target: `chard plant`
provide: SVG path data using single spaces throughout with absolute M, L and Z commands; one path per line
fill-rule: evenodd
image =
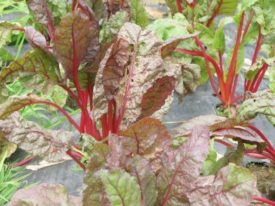
M 158 120 L 171 103 L 174 90 L 184 95 L 206 81 L 205 74 L 208 74 L 213 89 L 222 102 L 224 107 L 232 107 L 239 99 L 228 91 L 236 91 L 238 53 L 241 47 L 245 14 L 251 7 L 239 8 L 241 13 L 235 17 L 239 29 L 235 47 L 229 55 L 229 70 L 223 70 L 223 55 L 225 51 L 223 31 L 226 21 L 221 22 L 215 34 L 209 27 L 217 15 L 226 11 L 227 1 L 212 1 L 216 8 L 207 20 L 198 24 L 197 20 L 205 15 L 205 8 L 199 6 L 205 1 L 174 1 L 181 14 L 176 14 L 171 20 L 158 20 L 147 26 L 147 16 L 141 2 L 132 0 L 94 1 L 74 0 L 66 6 L 64 12 L 60 12 L 61 7 L 50 7 L 52 0 L 28 0 L 27 4 L 36 21 L 35 27 L 25 27 L 7 22 L 1 22 L 2 33 L 23 32 L 33 49 L 20 58 L 12 62 L 0 72 L 1 95 L 0 114 L 0 137 L 14 143 L 34 156 L 39 156 L 51 162 L 66 160 L 65 154 L 69 155 L 86 173 L 82 206 L 124 206 L 225 205 L 274 205 L 273 201 L 263 198 L 257 188 L 257 178 L 246 168 L 242 167 L 243 156 L 248 155 L 258 158 L 267 158 L 274 161 L 274 148 L 271 142 L 256 128 L 249 121 L 259 114 L 264 114 L 274 125 L 274 97 L 270 92 L 256 93 L 245 99 L 242 105 L 238 106 L 230 117 L 200 117 L 193 119 L 170 131 Z M 54 108 L 66 117 L 68 121 L 74 128 L 81 141 L 75 141 L 72 132 L 42 128 L 34 122 L 23 119 L 17 111 L 34 104 L 44 105 L 48 108 Z M 22 204 L 48 204 L 45 196 L 38 193 L 30 199 L 30 192 L 43 190 L 54 204 L 75 205 L 81 204 L 79 199 L 67 195 L 63 187 L 50 185 L 41 185 L 25 191 L 19 191 L 9 205 L 14 206 Z M 51 91 L 56 91 L 73 101 L 73 106 L 81 112 L 79 118 L 70 115 L 64 102 L 57 98 L 49 98 Z M 15 80 L 30 88 L 30 92 L 8 96 L 7 86 Z M 228 151 L 222 158 L 218 158 L 211 145 L 214 140 L 228 146 Z M 253 84 L 254 78 L 259 78 L 264 70 L 260 64 L 261 73 L 247 80 L 248 92 L 257 87 L 257 83 Z M 219 86 L 215 85 L 212 67 L 217 75 Z M 202 42 L 213 37 L 215 43 L 213 48 L 209 47 L 214 41 Z M 178 53 L 190 54 L 197 57 L 191 58 Z M 60 191 L 60 196 L 52 195 Z M 254 50 L 259 55 L 259 48 Z
M 83 169 L 85 166 L 80 162 L 83 155 L 79 152 L 80 146 L 70 141 L 71 134 L 41 129 L 36 124 L 27 122 L 15 114 L 5 121 L 12 113 L 28 106 L 36 104 L 40 104 L 55 108 L 65 116 L 78 133 L 87 134 L 98 141 L 102 141 L 111 133 L 117 134 L 123 128 L 137 120 L 153 114 L 162 107 L 171 95 L 176 83 L 175 75 L 172 71 L 181 65 L 176 63 L 164 61 L 158 51 L 161 45 L 152 32 L 142 30 L 139 25 L 124 22 L 131 20 L 142 25 L 147 16 L 137 15 L 137 11 L 142 10 L 140 3 L 134 1 L 130 2 L 133 18 L 126 11 L 126 3 L 116 5 L 116 2 L 111 2 L 105 6 L 103 2 L 93 3 L 91 8 L 83 1 L 73 1 L 66 14 L 55 17 L 46 1 L 37 1 L 31 0 L 26 3 L 38 24 L 38 30 L 32 27 L 23 27 L 7 22 L 2 22 L 3 33 L 16 32 L 24 32 L 29 43 L 34 48 L 22 57 L 14 61 L 7 67 L 1 70 L 0 77 L 2 88 L 1 108 L 2 130 L 10 141 L 19 144 L 24 149 L 35 155 L 40 154 L 50 160 L 60 160 L 65 149 L 67 154 L 71 156 Z M 53 91 L 58 91 L 58 95 L 68 96 L 74 101 L 75 107 L 80 110 L 80 121 L 75 120 L 63 107 L 65 102 L 57 98 L 42 98 Z M 17 79 L 27 87 L 31 88 L 30 92 L 21 96 L 7 96 L 5 84 Z M 30 142 L 33 137 L 45 140 L 45 148 L 35 149 L 30 147 Z M 12 131 L 12 122 L 20 124 L 15 131 Z M 98 18 L 95 14 L 101 10 L 103 18 Z M 104 24 L 99 25 L 99 20 L 103 19 Z
M 205 61 L 205 67 L 212 87 L 215 94 L 220 100 L 222 104 L 225 108 L 238 103 L 243 100 L 248 92 L 254 93 L 258 91 L 259 87 L 268 68 L 273 60 L 261 57 L 260 52 L 263 45 L 268 44 L 270 39 L 273 35 L 274 18 L 266 14 L 273 11 L 274 11 L 274 3 L 267 1 L 254 1 L 252 2 L 242 1 L 237 8 L 237 3 L 229 3 L 229 1 L 218 1 L 214 14 L 210 17 L 211 23 L 207 23 L 203 29 L 199 20 L 195 21 L 190 27 L 191 32 L 197 31 L 201 31 L 202 34 L 194 38 L 194 41 L 197 49 L 188 49 L 179 47 L 175 51 L 195 57 L 202 57 Z M 256 44 L 251 60 L 252 60 L 250 69 L 245 73 L 244 91 L 243 95 L 237 94 L 237 87 L 241 69 L 244 63 L 245 51 L 245 47 L 252 42 Z M 228 23 L 232 23 L 233 21 L 237 26 L 236 38 L 234 47 L 231 50 L 226 48 L 224 29 Z M 229 17 L 221 19 L 215 28 L 206 28 L 212 25 L 212 22 L 218 14 L 224 14 L 223 10 L 225 10 L 236 15 L 232 18 Z M 194 10 L 206 7 L 205 3 L 200 3 L 196 1 L 192 1 L 192 5 L 186 1 L 189 7 Z M 212 69 L 217 78 L 217 86 L 215 83 L 213 78 Z M 205 40 L 205 32 L 206 29 L 209 37 Z M 207 18 L 207 14 L 203 17 Z

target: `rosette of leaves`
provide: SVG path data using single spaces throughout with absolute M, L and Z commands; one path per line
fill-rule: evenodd
M 207 0 L 198 0 L 194 1 L 176 0 L 177 1 L 170 0 L 166 0 L 167 5 L 170 9 L 171 13 L 174 14 L 178 12 L 184 14 L 190 23 L 191 22 L 198 22 L 203 24 L 208 27 L 212 26 L 212 24 L 215 19 L 218 15 L 234 15 L 235 12 L 237 8 L 239 1 L 237 0 L 213 0 L 215 1 Z
M 158 41 L 152 32 L 145 30 L 133 23 L 124 23 L 116 36 L 111 31 L 109 41 L 100 41 L 100 30 L 99 21 L 93 10 L 82 1 L 73 2 L 72 10 L 65 15 L 60 17 L 60 21 L 55 21 L 47 2 L 43 0 L 29 0 L 28 4 L 36 20 L 45 28 L 42 32 L 32 27 L 20 28 L 20 30 L 25 32 L 27 40 L 33 48 L 22 57 L 14 61 L 0 72 L 1 96 L 7 95 L 4 87 L 5 83 L 11 82 L 16 78 L 24 79 L 24 85 L 28 85 L 32 94 L 26 94 L 20 97 L 16 96 L 7 97 L 2 99 L 0 119 L 4 119 L 14 112 L 30 105 L 37 104 L 47 105 L 56 109 L 62 113 L 78 133 L 86 133 L 96 139 L 101 141 L 110 133 L 118 133 L 121 128 L 127 126 L 141 118 L 153 115 L 157 110 L 161 110 L 163 105 L 171 103 L 171 97 L 177 81 L 177 77 L 182 65 L 176 62 L 168 62 L 162 58 L 160 51 L 162 43 Z M 81 112 L 79 122 L 70 116 L 59 100 L 54 98 L 48 99 L 43 98 L 45 91 L 56 87 L 65 92 Z M 20 135 L 21 147 L 25 139 Z M 69 147 L 67 153 L 73 155 Z M 52 135 L 46 135 L 49 139 Z M 116 29 L 120 27 L 116 25 Z
M 211 175 L 205 176 L 200 174 L 209 151 L 209 142 L 210 134 L 207 128 L 202 126 L 195 127 L 185 136 L 174 139 L 171 138 L 165 128 L 161 123 L 153 119 L 145 118 L 136 123 L 118 136 L 110 135 L 108 138 L 109 145 L 99 142 L 94 148 L 93 155 L 87 168 L 89 172 L 85 179 L 85 182 L 87 186 L 84 192 L 83 205 L 104 205 L 108 206 L 123 205 L 188 205 L 233 205 L 238 204 L 245 205 L 249 205 L 253 202 L 252 197 L 259 194 L 256 187 L 256 177 L 250 173 L 248 169 L 236 165 L 231 163 Z

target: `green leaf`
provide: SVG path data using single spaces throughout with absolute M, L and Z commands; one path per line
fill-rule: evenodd
M 242 10 L 246 10 L 250 8 L 254 5 L 260 1 L 258 0 L 242 0 L 241 4 L 242 6 Z
M 2 134 L 0 134 L 0 163 L 4 157 L 5 160 L 5 158 L 9 158 L 16 150 L 17 149 L 17 145 L 8 141 L 4 138 Z M 1 170 L 1 165 L 0 167 L 0 172 Z
M 165 0 L 167 6 L 169 7 L 170 11 L 172 14 L 173 15 L 178 12 L 177 5 L 176 6 L 176 1 L 174 0 Z
M 100 171 L 96 172 L 89 172 L 86 176 L 84 180 L 87 186 L 84 191 L 83 194 L 83 206 L 111 206 L 111 204 L 107 197 L 106 196 L 104 185 L 100 177 Z
M 193 63 L 199 66 L 200 68 L 200 79 L 198 83 L 198 85 L 202 85 L 206 83 L 207 83 L 208 79 L 208 74 L 206 68 L 205 70 L 206 64 L 205 66 L 205 61 L 204 59 L 195 57 L 194 59 L 193 57 Z
M 14 30 L 19 28 L 19 25 L 14 23 L 6 22 L 0 22 L 0 48 L 4 46 L 9 40 L 10 38 L 10 36 Z
M 68 94 L 64 89 L 57 85 L 53 85 L 55 86 L 51 87 L 45 97 L 45 99 L 47 99 L 57 104 L 62 107 L 65 106 L 66 102 L 67 102 Z M 57 109 L 52 107 L 48 107 L 48 110 L 51 111 L 57 111 Z
M 142 203 L 141 205 L 151 206 L 155 206 L 155 205 L 157 198 L 157 194 L 156 181 L 156 177 L 151 166 L 149 161 L 139 156 L 135 156 L 135 157 L 130 159 L 125 169 L 129 172 L 139 180 L 138 182 L 142 196 Z
M 259 26 L 258 23 L 254 22 L 252 22 L 250 27 L 247 33 L 244 37 L 243 42 L 243 44 L 247 45 L 247 44 L 255 42 L 257 38 L 259 30 Z
M 145 27 L 148 23 L 148 19 L 147 14 L 142 1 L 138 0 L 131 0 L 130 3 L 131 15 L 132 21 L 142 27 Z
M 237 118 L 239 122 L 243 122 L 255 118 L 258 114 L 262 114 L 266 116 L 266 117 L 273 126 L 275 126 L 275 94 L 270 92 L 271 91 L 260 91 L 250 96 L 252 97 L 248 98 L 238 107 Z
M 93 11 L 94 11 L 97 18 L 100 19 L 104 17 L 105 8 L 104 1 L 102 0 L 94 0 L 92 1 L 88 0 L 87 4 L 88 4 Z M 112 19 L 113 14 L 111 17 Z M 115 13 L 114 15 L 116 15 Z
M 104 184 L 108 199 L 109 199 L 112 204 L 112 206 L 140 206 L 141 202 L 141 195 L 140 188 L 137 182 L 136 178 L 130 175 L 124 171 L 119 169 L 118 169 L 110 171 L 104 170 L 101 173 L 101 177 L 103 184 Z
M 157 36 L 158 37 L 162 40 L 167 40 L 171 38 L 189 34 L 188 30 L 187 32 L 187 27 L 189 24 L 185 16 L 181 14 L 178 13 L 174 15 L 173 19 L 169 18 L 159 19 L 150 24 L 147 28 L 150 30 L 154 31 Z
M 234 14 L 237 8 L 237 6 L 239 2 L 239 0 L 223 0 L 222 3 L 221 8 L 220 6 L 219 14 L 232 15 Z
M 100 42 L 103 43 L 108 43 L 112 41 L 119 31 L 124 24 L 124 23 L 128 21 L 128 13 L 125 11 L 120 11 L 118 12 L 117 12 L 108 19 L 103 20 L 100 31 Z
M 23 108 L 27 105 L 28 105 L 34 101 L 42 100 L 35 96 L 24 96 L 20 97 L 12 96 L 14 97 L 9 97 L 4 103 L 0 104 L 0 120 L 2 120 L 6 118 L 11 114 L 14 112 L 19 110 Z
M 219 52 L 223 54 L 225 51 L 225 38 L 224 29 L 224 25 L 220 25 L 216 31 L 215 34 L 213 44 L 213 48 L 217 50 Z
M 258 73 L 261 69 L 263 65 L 265 62 L 266 61 L 262 59 L 258 61 L 254 64 L 246 71 L 245 76 L 246 79 L 251 81 L 254 80 Z
M 272 65 L 269 70 L 269 87 L 272 92 L 275 93 L 275 69 L 274 65 Z
M 205 161 L 202 169 L 202 173 L 204 176 L 212 174 L 213 169 L 212 169 L 214 166 L 216 162 L 217 158 L 217 153 L 214 147 L 214 141 L 211 141 L 209 152 Z
M 34 75 L 39 74 L 39 75 L 44 77 L 44 80 L 50 81 L 51 82 L 56 83 L 60 82 L 60 79 L 58 65 L 52 57 L 44 52 L 38 49 L 31 51 L 27 53 L 21 58 L 14 61 L 7 67 L 1 70 L 0 75 L 0 85 L 2 85 L 6 82 L 10 80 L 15 80 L 15 78 L 25 75 Z M 30 81 L 33 79 L 29 79 Z M 38 86 L 40 85 L 36 85 L 36 87 Z

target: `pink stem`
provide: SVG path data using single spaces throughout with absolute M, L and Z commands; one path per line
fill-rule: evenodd
M 263 203 L 265 203 L 271 206 L 275 206 L 275 201 L 274 201 L 261 197 L 254 196 L 253 199 L 259 201 Z

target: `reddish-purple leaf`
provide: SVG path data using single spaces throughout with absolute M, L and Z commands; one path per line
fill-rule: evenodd
M 65 187 L 59 184 L 50 184 L 44 183 L 42 184 L 33 186 L 30 188 L 26 188 L 18 190 L 14 195 L 8 206 L 36 205 L 43 206 L 49 206 L 47 205 L 56 206 L 77 206 L 81 205 L 81 199 L 80 197 L 70 196 L 67 191 Z
M 132 152 L 146 157 L 152 158 L 154 159 L 158 153 L 162 150 L 162 144 L 167 140 L 171 139 L 171 138 L 165 126 L 158 120 L 151 118 L 145 118 L 140 120 L 131 126 L 125 131 L 122 131 L 121 134 L 122 135 L 126 137 L 130 137 L 133 141 L 133 145 L 130 145 Z
M 125 168 L 127 172 L 128 172 L 133 176 L 135 176 L 138 181 L 137 181 L 140 188 L 141 194 L 141 201 L 143 206 L 154 206 L 156 202 L 157 198 L 156 177 L 152 169 L 149 161 L 144 158 L 140 156 L 136 156 L 133 158 L 129 158 Z
M 264 141 L 254 132 L 245 128 L 237 127 L 229 129 L 224 129 L 218 130 L 214 132 L 211 133 L 212 136 L 224 137 L 228 138 L 239 139 L 245 142 L 252 143 L 256 143 L 256 144 L 260 143 L 264 143 Z
M 40 48 L 46 51 L 48 51 L 47 46 L 47 42 L 45 36 L 38 31 L 37 31 L 32 27 L 26 27 L 25 30 L 26 39 L 27 39 L 30 45 L 34 48 Z
M 77 71 L 80 64 L 88 60 L 92 61 L 96 54 L 99 48 L 98 35 L 98 26 L 96 21 L 91 19 L 89 16 L 84 15 L 77 12 L 73 12 L 68 14 L 62 18 L 60 24 L 56 27 L 55 40 L 54 45 L 55 51 L 59 61 L 63 66 L 66 72 L 67 77 L 73 79 L 74 74 L 72 73 Z
M 119 89 L 120 83 L 125 74 L 127 65 L 128 65 L 130 54 L 131 51 L 129 47 L 129 43 L 126 40 L 122 39 L 118 39 L 112 46 L 110 50 L 110 52 L 106 62 L 104 66 L 103 75 L 103 80 L 104 90 L 106 95 L 108 99 L 111 99 L 118 93 Z
M 156 111 L 160 109 L 165 103 L 165 101 L 172 93 L 175 87 L 176 81 L 177 80 L 173 77 L 169 76 L 164 76 L 164 77 L 157 79 L 151 88 L 149 88 L 142 98 L 141 107 L 141 114 L 139 117 L 139 119 L 150 116 Z
M 207 127 L 197 127 L 192 129 L 191 134 L 182 145 L 175 148 L 169 141 L 164 148 L 162 155 L 162 169 L 158 177 L 158 185 L 160 194 L 160 198 L 162 203 L 161 205 L 180 205 L 188 201 L 185 194 L 190 188 L 196 179 L 200 176 L 200 172 L 203 165 L 205 159 L 208 153 L 209 145 L 209 139 L 210 135 Z
M 259 195 L 257 188 L 257 181 L 256 176 L 250 173 L 248 169 L 234 165 L 232 163 L 222 169 L 215 175 L 210 176 L 200 177 L 194 182 L 190 188 L 187 195 L 191 206 L 197 206 L 231 206 L 235 205 L 244 206 L 250 206 L 254 195 Z
M 48 27 L 54 28 L 53 27 L 53 18 L 49 10 L 46 0 L 27 0 L 27 3 L 30 10 L 33 14 L 36 20 L 37 21 L 42 24 Z M 49 31 L 52 32 L 54 31 Z

